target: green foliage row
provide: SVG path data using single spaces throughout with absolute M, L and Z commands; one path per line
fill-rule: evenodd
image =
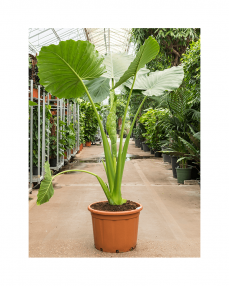
M 165 144 L 168 150 L 162 152 L 179 157 L 178 162 L 180 163 L 180 167 L 186 168 L 191 162 L 195 164 L 198 170 L 200 170 L 200 38 L 196 42 L 191 42 L 181 60 L 184 70 L 184 79 L 182 85 L 177 89 L 171 92 L 165 92 L 159 99 L 158 103 L 151 103 L 154 107 L 143 111 L 145 112 L 141 117 L 139 121 L 140 123 L 135 130 L 135 137 L 144 140 L 144 138 L 151 148 L 155 147 L 156 149 Z M 142 129 L 141 124 L 143 124 L 146 131 Z
M 165 125 L 163 119 L 168 116 L 169 111 L 167 110 L 169 109 L 153 109 L 151 108 L 147 110 L 147 112 L 142 115 L 139 121 L 140 123 L 144 125 L 146 132 L 142 134 L 143 138 L 145 139 L 145 143 L 151 148 L 155 150 L 160 151 L 163 143 L 167 138 L 167 134 L 165 129 Z
M 97 118 L 95 114 L 92 106 L 90 102 L 87 102 L 83 100 L 78 100 L 80 103 L 80 144 L 83 143 L 88 142 L 92 142 L 95 140 L 95 136 L 97 132 L 99 126 Z M 99 104 L 96 104 L 96 107 L 98 112 L 101 111 L 101 108 Z

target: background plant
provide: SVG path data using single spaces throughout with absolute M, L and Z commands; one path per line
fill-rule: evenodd
M 53 115 L 50 119 L 50 131 L 51 131 L 49 139 L 50 140 L 49 145 L 49 151 L 50 159 L 56 159 L 57 157 L 57 117 L 53 117 Z M 58 153 L 59 157 L 60 157 L 64 155 L 65 147 L 64 149 L 65 142 L 64 138 L 65 134 L 65 131 L 63 131 L 59 130 L 59 155 Z M 59 120 L 59 127 L 63 126 L 62 125 L 61 122 L 63 121 Z M 62 139 L 60 139 L 60 137 L 62 134 Z
M 98 121 L 94 112 L 92 105 L 88 102 L 83 102 L 80 104 L 84 104 L 85 111 L 84 125 L 85 123 L 84 136 L 84 141 L 87 142 L 91 142 L 95 141 L 95 136 L 97 132 L 99 125 L 98 126 Z M 101 110 L 100 106 L 99 104 L 95 104 L 98 112 Z
M 200 28 L 132 28 L 132 36 L 131 38 L 132 42 L 136 44 L 136 50 L 138 51 L 140 46 L 144 43 L 145 39 L 146 39 L 150 36 L 154 37 L 160 45 L 160 51 L 156 59 L 148 63 L 147 66 L 151 71 L 162 70 L 174 66 L 178 66 L 181 62 L 182 55 L 184 54 L 190 43 L 190 42 L 198 40 L 200 33 Z
M 37 106 L 33 108 L 33 166 L 38 166 L 38 108 Z M 51 106 L 49 105 L 45 105 L 45 134 L 46 132 L 45 141 L 45 150 L 46 154 L 45 156 L 45 160 L 47 160 L 47 156 L 49 141 L 47 134 L 50 133 L 50 128 L 48 128 L 48 124 L 49 120 L 51 117 L 51 111 L 50 113 Z M 42 153 L 42 136 L 43 120 L 42 115 L 43 117 L 43 108 L 41 105 L 40 110 L 40 161 L 41 163 Z M 30 161 L 30 148 L 29 150 L 29 163 Z M 30 113 L 30 108 L 29 110 L 29 115 Z
M 167 135 L 166 130 L 164 124 L 164 120 L 163 120 L 165 116 L 168 116 L 168 110 L 164 109 L 155 109 L 149 108 L 151 109 L 146 110 L 147 112 L 143 114 L 139 120 L 140 123 L 144 125 L 145 129 L 145 133 L 141 134 L 145 139 L 146 143 L 153 149 L 159 151 L 161 150 L 161 146 L 164 144 L 166 139 L 167 139 Z

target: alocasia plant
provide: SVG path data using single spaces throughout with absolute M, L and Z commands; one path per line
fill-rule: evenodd
M 147 96 L 160 95 L 166 90 L 172 90 L 179 87 L 183 79 L 183 67 L 172 68 L 165 71 L 152 73 L 148 76 L 148 71 L 144 66 L 150 61 L 155 58 L 159 51 L 159 46 L 156 40 L 151 37 L 149 37 L 142 46 L 135 57 L 121 54 L 121 55 L 108 54 L 104 60 L 94 48 L 94 45 L 86 41 L 78 41 L 68 40 L 57 45 L 52 45 L 42 48 L 38 57 L 38 62 L 40 83 L 45 86 L 45 89 L 53 95 L 62 98 L 76 98 L 86 95 L 93 108 L 97 118 L 101 132 L 105 156 L 105 162 L 103 162 L 107 177 L 108 182 L 106 183 L 96 174 L 83 170 L 70 170 L 61 172 L 57 175 L 67 172 L 76 171 L 89 173 L 97 178 L 107 198 L 108 202 L 112 205 L 121 205 L 127 201 L 122 198 L 121 189 L 121 184 L 124 168 L 127 150 L 133 127 L 138 114 Z M 141 89 L 145 91 L 146 96 L 141 103 L 133 121 L 123 147 L 123 136 L 126 117 L 131 95 L 135 84 L 136 78 L 138 71 L 141 76 L 145 77 L 146 82 Z M 115 110 L 116 100 L 114 89 L 125 83 L 131 79 L 131 87 L 125 110 L 120 138 L 118 157 L 116 151 L 116 114 Z M 44 179 L 41 183 L 37 201 L 38 205 L 45 203 L 53 196 L 54 192 L 52 184 L 53 177 L 51 175 L 48 161 L 45 165 L 46 174 Z M 107 121 L 107 127 L 111 140 L 111 149 L 108 140 L 94 102 L 98 102 L 109 95 L 109 89 L 111 106 Z M 111 89 L 108 85 L 111 80 Z

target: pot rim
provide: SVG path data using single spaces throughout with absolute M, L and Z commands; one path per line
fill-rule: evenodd
M 101 211 L 92 209 L 91 206 L 92 205 L 96 203 L 97 203 L 99 202 L 95 202 L 93 203 L 88 206 L 88 210 L 92 213 L 96 214 L 112 216 L 111 215 L 119 216 L 118 215 L 120 216 L 134 214 L 140 212 L 143 208 L 143 206 L 139 203 L 135 202 L 138 206 L 138 208 L 134 210 L 126 211 L 113 212 L 109 211 Z M 98 201 L 101 202 L 108 202 L 106 201 Z
M 190 169 L 192 169 L 192 165 L 191 167 L 185 168 L 176 167 L 175 169 L 185 170 Z

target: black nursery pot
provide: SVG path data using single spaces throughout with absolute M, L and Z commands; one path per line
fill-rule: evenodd
M 157 151 L 154 152 L 156 158 L 157 157 L 161 157 L 162 155 L 163 154 Z
M 188 165 L 191 166 L 192 166 L 191 177 L 192 180 L 195 180 L 200 178 L 200 175 L 198 174 L 200 170 L 199 171 L 199 166 L 193 163 L 191 162 L 193 161 L 188 161 Z
M 38 167 L 34 166 L 33 167 L 33 175 L 38 175 Z M 42 168 L 40 168 L 40 176 L 42 172 Z
M 178 159 L 178 157 L 174 156 L 172 156 L 171 159 L 172 166 L 173 178 L 177 178 L 177 174 L 176 169 L 179 165 L 179 163 L 176 163 Z
M 51 159 L 49 160 L 50 164 L 50 167 L 56 167 L 57 165 L 57 158 L 53 159 Z
M 171 159 L 170 155 L 166 154 L 163 153 L 162 155 L 164 163 L 165 162 L 171 163 Z M 162 151 L 166 151 L 167 149 L 164 147 L 162 147 Z
M 150 149 L 147 144 L 143 142 L 142 144 L 143 146 L 143 151 L 145 152 L 149 152 L 150 150 Z
M 140 140 L 139 139 L 135 139 L 135 146 L 138 148 L 140 148 Z
M 154 154 L 154 150 L 152 149 L 150 149 L 151 154 Z
M 140 143 L 141 150 L 143 150 L 143 142 L 141 140 Z

